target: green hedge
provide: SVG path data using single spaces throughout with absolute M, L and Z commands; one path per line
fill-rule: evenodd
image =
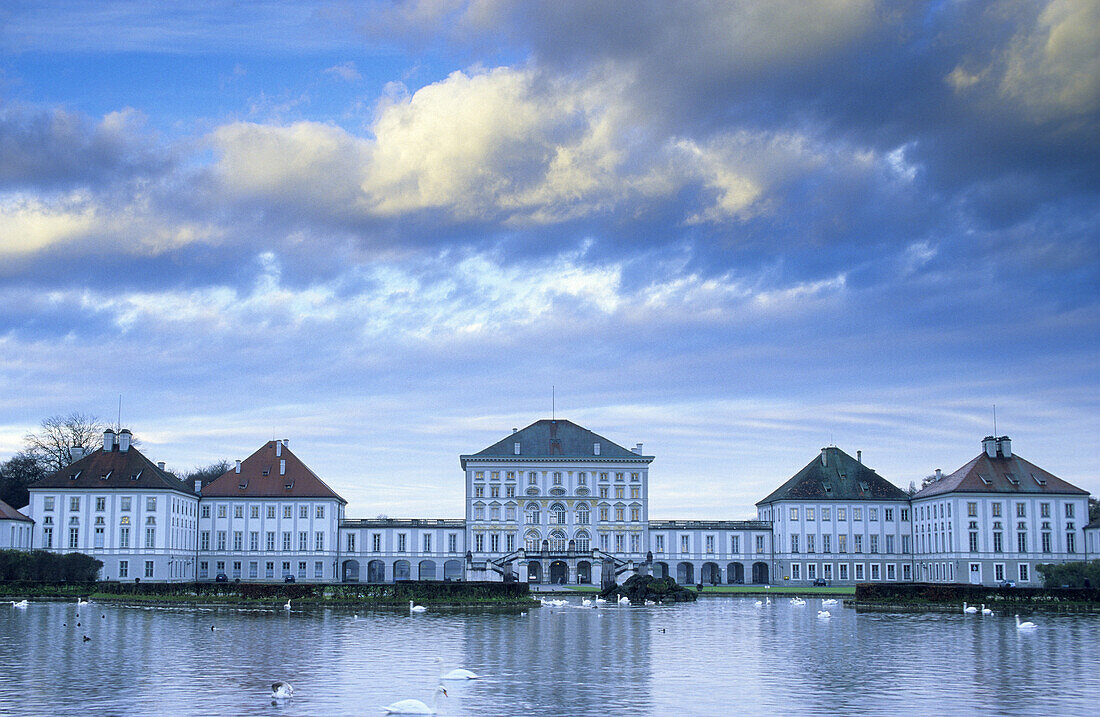
M 1044 577 L 1044 588 L 1057 588 L 1062 587 L 1081 588 L 1086 586 L 1086 580 L 1092 588 L 1100 588 L 1100 560 L 1086 562 L 1082 561 L 1076 562 L 1053 564 L 1038 564 L 1035 569 Z
M 1100 588 L 1033 588 L 1027 587 L 1003 588 L 962 584 L 913 583 L 861 583 L 856 586 L 856 602 L 891 604 L 922 603 L 960 603 L 964 601 L 975 604 L 1018 603 L 1076 603 L 1089 602 L 1100 603 Z
M 0 550 L 0 581 L 7 582 L 24 581 L 47 582 L 86 582 L 95 581 L 99 570 L 103 565 L 102 561 L 81 553 L 69 553 L 61 554 L 40 550 L 29 551 L 11 550 Z

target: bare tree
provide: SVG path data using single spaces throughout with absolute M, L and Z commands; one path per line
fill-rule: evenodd
M 203 487 L 230 470 L 231 464 L 228 460 L 223 459 L 206 466 L 197 467 L 182 477 L 182 481 L 189 486 L 193 486 L 194 480 L 200 480 Z
M 89 416 L 76 411 L 66 416 L 53 416 L 43 420 L 39 431 L 27 434 L 24 438 L 27 453 L 31 454 L 40 460 L 47 472 L 54 472 L 62 469 L 97 447 L 102 440 L 103 431 L 110 426 L 94 416 Z
M 26 453 L 18 453 L 6 462 L 0 464 L 0 499 L 17 509 L 27 506 L 29 500 L 28 486 L 45 475 L 41 462 L 33 455 Z

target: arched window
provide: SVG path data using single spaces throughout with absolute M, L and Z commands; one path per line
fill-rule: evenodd
M 588 552 L 590 549 L 590 537 L 587 531 L 582 530 L 576 533 L 575 540 L 575 547 L 577 552 Z
M 566 535 L 560 530 L 555 530 L 550 535 L 550 548 L 551 552 L 566 552 Z
M 588 504 L 582 503 L 577 507 L 576 518 L 576 523 L 580 525 L 588 525 L 590 522 L 590 510 Z
M 525 550 L 532 552 L 538 552 L 540 548 L 540 539 L 538 531 L 527 531 L 525 535 Z
M 526 524 L 537 525 L 540 523 L 540 511 L 537 503 L 529 503 L 526 507 L 526 511 L 525 520 Z
M 558 525 L 566 525 L 566 509 L 564 505 L 560 503 L 555 503 L 550 507 L 549 514 L 550 523 Z

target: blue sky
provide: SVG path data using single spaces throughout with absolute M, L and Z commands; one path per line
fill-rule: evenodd
M 903 487 L 937 469 L 954 470 L 978 452 L 997 404 L 998 426 L 1022 456 L 1098 494 L 1100 308 L 1100 1 L 886 3 L 846 0 L 706 3 L 442 1 L 378 3 L 14 2 L 0 10 L 0 459 L 10 456 L 42 417 L 75 410 L 113 419 L 118 405 L 150 457 L 182 470 L 224 458 L 243 458 L 271 437 L 290 437 L 292 449 L 350 501 L 351 515 L 460 516 L 462 491 L 458 458 L 550 413 L 553 385 L 559 416 L 657 456 L 651 475 L 653 518 L 737 518 L 832 442 Z

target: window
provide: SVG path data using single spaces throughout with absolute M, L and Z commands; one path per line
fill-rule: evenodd
M 432 536 L 429 532 L 422 535 L 422 546 L 423 544 L 422 552 L 427 553 L 432 552 Z
M 823 579 L 828 580 L 832 580 L 833 578 L 832 563 L 827 563 L 822 565 L 822 575 Z
M 584 472 L 580 472 L 578 475 L 578 485 L 584 486 L 587 482 L 587 474 Z
M 71 527 L 69 531 L 69 548 L 74 549 L 79 547 L 79 527 Z
M 873 582 L 881 579 L 880 574 L 880 564 L 872 564 L 870 567 L 870 578 Z
M 239 519 L 243 518 L 244 512 L 244 505 L 234 505 L 234 518 Z
M 307 567 L 307 563 L 304 561 L 299 561 L 297 565 L 297 571 L 298 577 L 303 579 L 307 577 L 306 571 Z
M 863 535 L 853 535 L 854 549 L 854 553 L 863 553 L 862 544 Z
M 838 553 L 847 553 L 847 535 L 842 534 L 838 536 Z
M 791 553 L 799 553 L 799 535 L 795 534 L 790 536 Z
M 640 499 L 640 487 L 636 486 L 632 486 L 630 489 L 630 497 L 633 499 Z
M 292 511 L 293 509 L 291 505 L 284 505 L 283 508 L 283 519 L 291 519 L 293 514 Z
M 887 564 L 886 569 L 886 580 L 891 581 L 896 580 L 896 564 Z
M 500 521 L 500 507 L 498 503 L 493 503 L 490 507 L 490 520 L 495 521 Z
M 620 486 L 615 486 L 615 498 L 620 499 L 624 498 L 624 487 Z
M 104 548 L 104 528 L 101 526 L 96 526 L 94 529 L 94 541 L 93 545 L 97 548 Z
M 615 510 L 615 521 L 624 521 L 624 508 L 621 506 L 616 506 L 614 510 Z
M 806 537 L 806 553 L 816 553 L 815 540 L 816 536 L 812 534 L 808 534 Z
M 74 496 L 70 498 L 70 511 L 75 512 L 80 510 L 80 497 Z
M 299 505 L 299 517 L 302 519 L 308 519 L 309 513 L 309 505 Z
M 250 508 L 250 517 L 253 519 L 258 519 L 260 515 L 259 509 L 259 505 L 251 505 Z
M 562 472 L 553 472 L 553 485 L 562 485 Z
M 474 505 L 474 520 L 484 520 L 485 516 L 485 506 L 479 503 Z
M 680 553 L 690 553 L 690 536 L 686 535 L 682 535 L 680 542 Z
M 500 498 L 500 485 L 491 485 L 490 488 L 490 497 L 495 498 Z
M 474 535 L 475 541 L 475 552 L 484 552 L 484 534 L 478 533 Z
M 1075 537 L 1075 533 L 1071 532 L 1066 532 L 1066 553 L 1076 553 Z
M 398 533 L 398 552 L 406 552 L 407 548 L 407 534 L 403 533 Z
M 911 541 L 911 535 L 903 535 L 901 541 L 903 554 L 909 554 L 912 552 Z
M 1026 517 L 1026 503 L 1016 503 L 1016 516 L 1021 518 Z
M 315 551 L 323 551 L 325 543 L 325 533 L 321 531 L 317 531 L 315 534 Z
M 816 579 L 817 575 L 816 564 L 812 563 L 808 563 L 806 566 L 807 579 L 812 580 Z
M 120 528 L 119 544 L 120 548 L 130 548 L 130 528 L 125 526 Z M 209 536 L 209 532 L 203 532 L 206 538 L 207 548 L 203 548 L 208 550 Z
M 144 568 L 145 578 L 154 578 L 154 561 L 148 560 L 144 564 Z
M 605 486 L 599 486 L 599 498 L 609 498 L 609 493 L 608 488 Z
M 1074 503 L 1065 503 L 1065 516 L 1067 519 L 1071 519 L 1075 517 L 1074 514 Z
M 590 539 L 588 533 L 584 531 L 578 532 L 575 537 L 575 549 L 579 552 L 588 552 L 590 549 Z
M 250 534 L 249 551 L 259 551 L 259 531 L 251 531 Z
M 381 547 L 382 535 L 378 533 L 372 533 L 372 552 L 381 552 Z
M 1020 582 L 1029 582 L 1029 567 L 1027 563 L 1022 563 L 1018 565 L 1018 578 Z
M 1027 553 L 1027 532 L 1017 532 L 1017 552 L 1022 553 Z
M 474 496 L 478 498 L 484 498 L 484 485 L 474 485 Z
M 233 531 L 233 551 L 241 551 L 243 548 L 243 531 Z
M 994 579 L 999 582 L 1005 580 L 1005 567 L 1003 563 L 994 563 Z
M 505 493 L 506 497 L 511 498 L 515 497 L 515 485 L 507 485 L 505 488 Z
M 846 521 L 847 517 L 846 512 L 847 514 L 846 508 L 841 507 L 837 509 L 837 521 Z
M 885 538 L 885 552 L 891 554 L 895 552 L 895 535 L 886 535 Z
M 842 581 L 847 581 L 849 578 L 849 565 L 845 563 L 839 564 L 839 579 Z
M 991 515 L 994 517 L 1001 517 L 1002 513 L 1002 504 L 998 502 L 993 502 L 995 503 L 991 503 Z
M 858 581 L 864 580 L 865 573 L 863 564 L 857 563 L 855 566 L 855 580 Z
M 453 553 L 457 552 L 457 533 L 448 533 L 448 552 Z
M 969 548 L 970 552 L 975 553 L 979 551 L 978 538 L 978 532 L 974 531 L 969 532 Z
M 265 564 L 265 578 L 270 579 L 274 577 L 274 561 L 267 561 Z
M 276 519 L 276 507 L 273 505 L 268 505 L 266 508 L 266 519 Z
M 901 521 L 906 522 L 910 520 L 910 512 L 908 508 L 902 508 L 900 511 L 900 517 Z
M 1040 503 L 1040 514 L 1042 518 L 1050 518 L 1050 503 Z
M 609 539 L 608 534 L 604 533 L 600 535 L 600 549 L 606 552 L 609 548 Z
M 870 521 L 878 521 L 878 509 L 873 507 L 868 509 L 868 515 Z
M 500 479 L 500 472 L 498 471 L 492 471 L 490 474 L 490 480 L 495 481 L 499 481 Z
M 731 553 L 736 554 L 740 553 L 740 536 L 734 534 L 731 538 Z
M 223 504 L 218 505 L 217 517 L 220 518 L 227 518 L 227 506 Z
M 893 521 L 893 508 L 884 508 L 884 521 Z
M 797 563 L 793 563 L 790 565 L 791 579 L 794 580 L 800 580 L 800 570 L 801 566 Z
M 528 477 L 529 485 L 537 485 L 537 473 L 533 472 L 529 472 Z
M 505 519 L 509 521 L 516 521 L 516 506 L 513 504 L 508 504 L 505 508 Z
M 292 548 L 292 533 L 288 531 L 282 532 L 282 550 L 289 552 Z
M 616 552 L 624 552 L 624 543 L 623 545 L 624 537 L 622 534 L 615 534 L 615 548 Z
M 550 524 L 562 525 L 566 525 L 566 510 L 564 504 L 557 503 L 552 505 L 549 512 Z
M 580 525 L 588 525 L 590 521 L 590 511 L 587 504 L 582 504 L 577 508 L 576 517 L 576 523 Z
M 101 512 L 105 510 L 105 497 L 95 497 L 95 509 L 97 512 Z
M 217 531 L 217 551 L 225 551 L 227 548 L 226 537 L 227 539 L 226 531 Z
M 156 534 L 156 527 L 147 527 L 145 533 L 145 548 L 156 548 L 156 542 L 155 538 Z
M 602 521 L 608 521 L 609 519 L 610 510 L 609 506 L 601 505 L 598 510 L 599 520 Z
M 53 511 L 55 507 L 55 498 L 52 496 L 48 496 L 43 498 L 43 509 L 46 511 Z
M 790 520 L 794 521 L 798 521 L 798 512 L 799 514 L 798 508 L 792 507 L 790 510 Z
M 806 521 L 815 521 L 815 509 L 811 508 L 805 508 Z
M 515 550 L 515 538 L 514 534 L 509 533 L 505 535 L 506 543 L 506 551 L 511 552 Z
M 757 535 L 755 538 L 755 543 L 756 553 L 763 553 L 765 550 L 765 536 L 761 535 Z
M 858 521 L 862 520 L 862 508 L 853 508 L 852 510 L 853 516 L 853 520 Z
M 827 534 L 822 535 L 822 553 L 831 553 L 831 536 Z
M 822 507 L 821 510 L 821 521 L 827 521 L 831 520 L 831 509 Z
M 999 532 L 993 532 L 993 551 L 997 553 L 1003 552 L 1003 533 Z
M 714 545 L 715 540 L 713 535 L 706 535 L 705 538 L 705 552 L 709 554 L 714 553 L 715 543 Z
M 274 531 L 267 531 L 265 538 L 265 550 L 270 552 L 275 550 L 276 540 L 276 535 Z
M 664 535 L 654 535 L 654 542 L 655 552 L 662 553 L 664 552 L 664 546 L 665 544 Z
M 210 519 L 210 505 L 202 505 L 200 509 L 200 518 Z
M 304 531 L 300 531 L 298 535 L 298 552 L 304 552 L 308 550 L 308 533 Z
M 540 523 L 540 514 L 539 507 L 536 503 L 531 503 L 526 506 L 525 517 L 525 523 L 527 524 L 536 525 Z
M 248 577 L 251 579 L 256 579 L 258 576 L 258 562 L 254 561 L 249 561 L 249 570 Z
M 634 522 L 640 522 L 640 507 L 632 506 L 630 509 L 630 520 Z
M 615 473 L 615 478 L 616 482 L 623 482 L 624 480 L 624 473 L 620 472 Z

